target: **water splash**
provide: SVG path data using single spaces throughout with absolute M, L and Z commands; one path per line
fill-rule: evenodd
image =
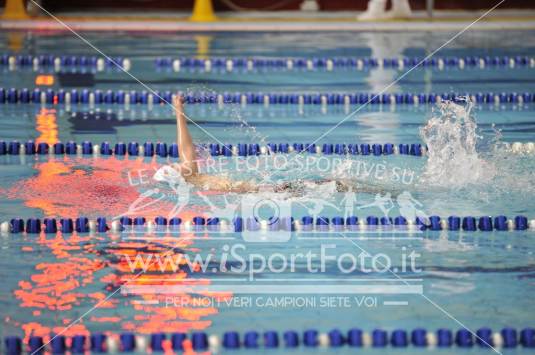
M 455 187 L 461 187 L 476 183 L 480 184 L 491 181 L 497 172 L 493 164 L 482 159 L 475 148 L 480 137 L 477 133 L 477 124 L 472 113 L 473 103 L 467 98 L 461 98 L 461 103 L 455 103 L 451 101 L 444 101 L 438 105 L 438 109 L 433 112 L 433 117 L 420 130 L 420 134 L 428 149 L 428 160 L 421 177 L 420 181 L 428 185 Z

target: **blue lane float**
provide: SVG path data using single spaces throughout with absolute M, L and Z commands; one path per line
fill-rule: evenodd
M 353 155 L 372 156 L 395 155 L 407 155 L 420 157 L 425 155 L 427 151 L 426 147 L 418 143 L 403 143 L 399 144 L 387 143 L 382 144 L 376 143 L 372 144 L 364 143 L 325 143 L 321 144 L 309 143 L 270 143 L 261 145 L 256 143 L 221 144 L 211 143 L 198 145 L 199 149 L 207 152 L 214 157 L 225 157 L 238 156 L 242 157 L 275 154 L 301 153 L 329 155 Z M 157 156 L 163 158 L 169 157 L 174 158 L 179 158 L 178 144 L 174 143 L 169 144 L 160 142 L 155 143 L 149 142 L 142 143 L 132 142 L 127 143 L 119 142 L 114 145 L 108 142 L 97 144 L 87 141 L 79 143 L 72 141 L 55 143 L 50 145 L 46 143 L 30 141 L 22 143 L 18 141 L 0 141 L 0 155 L 24 155 L 85 156 L 92 155 L 111 156 L 150 157 Z
M 485 103 L 503 104 L 510 103 L 530 103 L 535 101 L 535 95 L 530 92 L 519 93 L 515 92 L 477 92 L 473 93 L 463 92 L 427 93 L 400 93 L 384 94 L 349 92 L 310 93 L 258 92 L 230 92 L 216 93 L 198 92 L 183 95 L 187 104 L 239 104 L 243 105 L 252 104 L 275 105 L 351 105 L 374 104 L 394 105 L 409 104 L 413 105 L 422 104 L 433 104 L 443 100 L 457 101 L 461 97 L 471 97 L 475 103 Z M 74 89 L 70 90 L 60 89 L 56 91 L 52 89 L 0 88 L 0 104 L 28 104 L 32 103 L 47 104 L 88 104 L 92 105 L 127 104 L 159 104 L 172 102 L 173 93 L 169 91 L 158 92 L 113 90 L 101 91 L 103 90 Z
M 250 217 L 245 218 L 236 217 L 231 220 L 217 217 L 207 217 L 197 216 L 188 221 L 184 221 L 177 217 L 169 219 L 162 217 L 157 217 L 153 220 L 145 217 L 122 217 L 109 223 L 105 217 L 90 219 L 86 217 L 79 217 L 75 219 L 63 218 L 58 221 L 53 218 L 30 218 L 25 220 L 21 218 L 15 218 L 1 223 L 0 228 L 1 233 L 54 234 L 58 232 L 67 233 L 104 233 L 108 231 L 118 232 L 149 233 L 188 232 L 221 232 L 266 231 L 286 231 L 324 233 L 386 231 L 461 231 L 468 232 L 535 231 L 535 219 L 530 220 L 525 216 L 520 215 L 510 218 L 503 215 L 493 217 L 489 216 L 474 217 L 470 216 L 461 217 L 457 216 L 444 217 L 432 216 L 426 220 L 418 217 L 414 220 L 409 220 L 401 216 L 390 218 L 373 216 L 361 217 L 354 216 L 346 217 L 329 217 L 321 216 L 315 218 L 311 216 L 272 218 L 268 220 L 260 220 Z
M 211 351 L 247 349 L 286 349 L 302 347 L 311 348 L 339 348 L 343 346 L 356 349 L 361 348 L 406 348 L 411 346 L 418 348 L 457 348 L 457 351 L 474 348 L 495 349 L 512 349 L 520 347 L 531 349 L 535 348 L 535 328 L 516 329 L 507 327 L 497 331 L 484 327 L 473 332 L 467 329 L 452 330 L 442 328 L 432 332 L 420 327 L 412 330 L 396 329 L 390 332 L 382 329 L 373 329 L 370 333 L 358 328 L 352 328 L 345 332 L 337 329 L 324 333 L 316 329 L 308 329 L 302 332 L 292 330 L 282 331 L 269 330 L 264 332 L 247 331 L 242 334 L 236 331 L 228 331 L 221 334 L 210 334 L 200 331 L 189 333 L 156 333 L 144 335 L 127 332 L 118 334 L 96 333 L 89 335 L 75 335 L 70 337 L 50 335 L 50 337 L 30 336 L 27 343 L 17 336 L 8 336 L 3 339 L 4 354 L 17 355 L 27 351 L 51 352 L 55 354 L 95 352 L 99 353 L 116 352 L 159 352 L 165 349 L 164 342 L 175 351 L 184 351 L 190 347 L 195 351 Z
M 12 68 L 53 68 L 58 69 L 62 68 L 71 69 L 84 69 L 93 68 L 97 69 L 114 68 L 120 67 L 126 70 L 131 69 L 131 60 L 123 57 L 105 57 L 69 55 L 64 55 L 42 54 L 38 55 L 20 54 L 11 54 L 5 53 L 0 55 L 0 67 L 5 66 Z
M 204 59 L 185 57 L 176 58 L 170 57 L 155 57 L 154 66 L 159 69 L 167 68 L 176 71 L 183 69 L 200 69 L 208 71 L 212 69 L 221 69 L 230 70 L 237 69 L 248 70 L 261 69 L 274 71 L 291 70 L 321 70 L 348 69 L 352 68 L 363 70 L 381 67 L 397 69 L 411 68 L 418 65 L 422 67 L 441 70 L 447 68 L 470 69 L 535 67 L 535 58 L 526 56 L 436 56 L 425 60 L 421 57 L 402 57 L 384 58 L 362 57 L 319 57 L 305 58 L 294 57 L 280 58 L 252 57 L 213 57 Z M 0 66 L 23 68 L 28 67 L 63 67 L 71 69 L 80 68 L 88 68 L 101 66 L 110 67 L 116 66 L 114 62 L 123 67 L 129 67 L 131 60 L 123 57 L 102 57 L 79 55 L 68 55 L 42 54 L 38 55 L 3 53 L 0 57 Z
M 319 70 L 350 69 L 365 70 L 380 67 L 398 69 L 410 68 L 418 65 L 425 68 L 443 69 L 448 68 L 468 69 L 499 68 L 534 67 L 535 61 L 534 57 L 522 56 L 456 56 L 438 57 L 426 59 L 419 57 L 376 58 L 368 57 L 328 57 L 298 58 L 294 57 L 282 58 L 240 57 L 215 57 L 204 59 L 184 57 L 177 58 L 169 57 L 157 57 L 154 62 L 155 67 L 159 69 L 171 69 L 177 72 L 183 69 L 209 71 L 213 69 L 222 69 L 228 71 L 236 69 L 251 71 L 257 69 L 273 71 L 304 70 Z

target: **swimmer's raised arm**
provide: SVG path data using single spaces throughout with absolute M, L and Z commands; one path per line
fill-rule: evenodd
M 187 122 L 183 110 L 183 99 L 182 95 L 178 94 L 174 97 L 173 103 L 176 115 L 177 123 L 177 136 L 180 161 L 181 161 L 180 172 L 184 177 L 198 175 L 198 170 L 197 159 L 194 145 L 187 126 Z

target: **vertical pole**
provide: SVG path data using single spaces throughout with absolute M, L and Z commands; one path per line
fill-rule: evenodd
M 429 19 L 433 17 L 434 1 L 435 0 L 426 0 L 426 8 Z

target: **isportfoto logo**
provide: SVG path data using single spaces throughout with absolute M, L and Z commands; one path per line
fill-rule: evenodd
M 245 244 L 238 243 L 233 245 L 225 244 L 217 253 L 213 252 L 206 255 L 194 254 L 161 255 L 141 254 L 135 256 L 123 255 L 133 274 L 143 271 L 161 275 L 155 284 L 148 284 L 146 280 L 139 283 L 135 281 L 123 286 L 121 292 L 126 295 L 174 295 L 188 293 L 206 294 L 215 293 L 249 294 L 317 295 L 322 294 L 400 295 L 419 294 L 423 292 L 421 278 L 413 278 L 423 271 L 415 265 L 421 256 L 417 251 L 405 247 L 390 249 L 392 256 L 385 252 L 373 253 L 340 248 L 335 244 L 324 244 L 311 248 L 298 248 L 288 251 L 259 253 L 257 248 L 250 252 Z M 184 277 L 176 278 L 177 273 L 183 272 Z
M 175 255 L 143 254 L 138 254 L 133 257 L 127 254 L 123 256 L 132 273 L 151 271 L 164 273 L 175 272 L 182 270 L 191 273 L 215 274 L 220 273 L 233 273 L 237 275 L 248 275 L 250 280 L 254 280 L 255 276 L 267 273 L 282 274 L 294 273 L 298 270 L 313 274 L 331 273 L 335 269 L 340 274 L 353 274 L 357 275 L 375 273 L 384 274 L 392 271 L 403 273 L 418 273 L 422 271 L 416 267 L 416 261 L 421 255 L 415 251 L 411 251 L 404 247 L 400 248 L 398 255 L 392 257 L 384 253 L 371 254 L 365 251 L 347 251 L 347 249 L 339 250 L 336 244 L 322 244 L 317 248 L 289 253 L 272 253 L 264 254 L 248 252 L 246 244 L 237 243 L 231 246 L 227 244 L 222 246 L 219 255 L 211 253 L 205 255 L 197 254 L 192 255 L 180 253 Z

